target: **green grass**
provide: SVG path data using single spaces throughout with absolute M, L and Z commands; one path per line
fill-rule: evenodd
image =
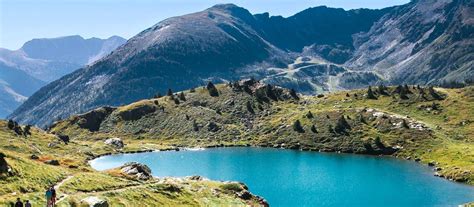
M 435 89 L 446 95 L 447 99 L 421 101 L 416 98 L 417 89 L 411 89 L 414 93 L 409 100 L 403 100 L 396 96 L 379 96 L 377 100 L 364 99 L 365 90 L 342 91 L 325 95 L 324 97 L 302 96 L 299 101 L 291 100 L 266 102 L 258 102 L 255 96 L 244 92 L 235 92 L 228 85 L 217 85 L 219 97 L 210 97 L 206 89 L 200 87 L 193 93 L 185 91 L 186 100 L 177 105 L 167 97 L 142 101 L 118 108 L 120 112 L 131 110 L 144 104 L 153 104 L 155 100 L 165 109 L 144 116 L 137 120 L 129 121 L 119 120 L 118 112 L 114 112 L 104 121 L 98 133 L 82 129 L 68 121 L 61 122 L 53 131 L 71 135 L 78 142 L 96 141 L 92 146 L 94 152 L 111 151 L 102 142 L 108 137 L 114 136 L 122 138 L 127 145 L 122 151 L 133 151 L 147 149 L 162 149 L 175 146 L 198 147 L 229 145 L 280 146 L 284 143 L 286 148 L 298 148 L 306 150 L 340 151 L 345 152 L 365 153 L 364 145 L 373 144 L 377 136 L 385 146 L 403 148 L 393 155 L 402 158 L 408 157 L 421 158 L 423 163 L 434 161 L 443 169 L 440 173 L 452 179 L 465 181 L 472 184 L 473 165 L 471 149 L 474 142 L 474 124 L 471 116 L 474 112 L 474 87 L 459 89 Z M 402 129 L 390 126 L 395 122 L 399 122 L 401 118 L 390 118 L 386 120 L 374 119 L 365 124 L 358 120 L 363 108 L 371 108 L 389 115 L 410 118 L 406 119 L 428 126 L 431 130 Z M 335 126 L 340 116 L 349 117 L 348 122 L 353 126 L 348 135 L 333 134 L 328 128 Z M 305 132 L 301 133 L 293 131 L 292 126 L 296 120 L 300 120 Z M 211 122 L 217 123 L 221 129 L 216 132 L 207 131 L 207 124 Z M 250 102 L 254 109 L 254 115 L 246 110 L 246 102 Z M 436 111 L 424 109 L 434 103 L 441 109 Z M 193 121 L 199 125 L 199 131 L 193 131 Z M 313 134 L 310 129 L 314 124 L 318 132 Z M 315 118 L 305 117 L 309 110 Z

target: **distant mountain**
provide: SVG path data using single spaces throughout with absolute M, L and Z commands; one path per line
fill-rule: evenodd
M 120 37 L 114 36 L 107 39 L 101 39 L 95 38 L 85 39 L 80 36 L 69 36 L 65 37 L 46 39 L 34 39 L 25 43 L 19 50 L 13 51 L 0 48 L 0 117 L 5 117 L 10 113 L 31 95 L 48 82 L 55 80 L 75 70 L 93 62 L 106 55 L 119 46 L 123 44 L 126 40 Z
M 32 77 L 23 71 L 7 66 L 0 62 L 0 117 L 5 117 L 11 113 L 12 113 L 16 106 L 18 106 L 27 99 L 27 97 L 34 93 L 38 89 L 47 83 Z
M 311 8 L 287 18 L 270 16 L 266 13 L 253 15 L 243 8 L 230 4 L 218 5 L 200 12 L 167 19 L 141 32 L 109 55 L 96 62 L 44 87 L 29 99 L 10 116 L 18 121 L 45 126 L 55 119 L 82 112 L 104 105 L 121 105 L 152 96 L 159 92 L 163 93 L 169 88 L 180 90 L 200 85 L 209 80 L 219 82 L 248 77 L 253 77 L 275 85 L 293 88 L 302 93 L 311 94 L 334 90 L 358 88 L 379 83 L 436 83 L 450 80 L 462 82 L 472 78 L 472 31 L 472 2 L 460 0 L 446 0 L 442 1 L 418 0 L 405 5 L 378 10 L 361 9 L 348 11 L 324 7 Z
M 27 42 L 18 50 L 14 51 L 0 48 L 0 62 L 11 67 L 17 68 L 24 71 L 34 77 L 43 81 L 49 82 L 58 79 L 58 78 L 95 61 L 108 54 L 115 49 L 127 41 L 119 36 L 113 36 L 107 39 L 103 39 L 95 38 L 85 39 L 77 35 L 75 36 L 70 36 L 54 38 L 50 38 L 34 39 Z

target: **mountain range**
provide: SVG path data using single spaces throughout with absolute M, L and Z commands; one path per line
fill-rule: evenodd
M 92 38 L 86 39 L 77 35 L 55 38 L 50 38 L 34 39 L 27 42 L 19 49 L 14 51 L 6 49 L 0 48 L 0 117 L 5 117 L 10 113 L 31 95 L 44 85 L 88 64 L 92 64 L 95 61 L 106 55 L 119 46 L 123 44 L 126 40 L 117 36 L 113 36 L 107 39 Z
M 105 105 L 117 106 L 153 96 L 169 89 L 180 90 L 201 85 L 206 81 L 223 82 L 248 77 L 254 77 L 270 84 L 293 88 L 303 94 L 313 94 L 328 91 L 358 88 L 376 84 L 415 84 L 430 85 L 472 82 L 474 75 L 472 66 L 474 62 L 474 19 L 473 2 L 468 0 L 417 0 L 404 5 L 377 10 L 361 9 L 349 11 L 324 7 L 309 8 L 290 17 L 271 16 L 267 13 L 253 15 L 245 9 L 232 4 L 217 5 L 203 11 L 167 19 L 139 33 L 109 55 L 64 77 L 47 85 L 37 92 L 8 117 L 18 121 L 45 127 L 57 119 Z

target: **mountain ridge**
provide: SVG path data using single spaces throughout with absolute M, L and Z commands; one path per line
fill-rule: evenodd
M 323 93 L 332 90 L 341 90 L 357 88 L 383 83 L 396 84 L 412 80 L 421 84 L 434 83 L 434 81 L 424 81 L 426 74 L 436 74 L 423 72 L 416 73 L 413 67 L 431 68 L 430 59 L 426 57 L 437 46 L 432 39 L 430 44 L 421 44 L 427 39 L 416 35 L 424 30 L 417 27 L 430 28 L 434 23 L 421 24 L 424 17 L 414 17 L 421 14 L 429 17 L 431 13 L 436 14 L 434 22 L 443 20 L 444 10 L 459 13 L 463 10 L 472 8 L 472 3 L 460 0 L 448 0 L 432 5 L 430 0 L 423 0 L 379 10 L 345 10 L 320 7 L 309 9 L 287 18 L 279 17 L 270 17 L 264 14 L 253 15 L 245 9 L 232 4 L 218 5 L 202 11 L 177 17 L 168 18 L 141 32 L 111 54 L 92 65 L 82 69 L 77 73 L 49 86 L 50 91 L 42 90 L 33 96 L 39 97 L 27 101 L 9 117 L 21 122 L 37 124 L 43 127 L 55 119 L 62 118 L 74 113 L 80 113 L 104 105 L 118 106 L 149 97 L 159 92 L 163 94 L 169 88 L 180 90 L 201 85 L 207 81 L 222 82 L 251 77 L 262 79 L 268 83 L 292 88 L 305 94 Z M 384 65 L 396 67 L 388 63 L 399 63 L 403 59 L 417 59 L 401 69 L 407 76 L 396 73 L 394 69 L 384 70 Z M 404 28 L 403 22 L 412 17 L 421 22 L 407 25 L 406 34 L 394 33 Z M 409 47 L 393 46 L 395 52 L 381 50 L 398 41 L 410 45 Z M 389 58 L 384 62 L 377 61 L 383 59 L 376 55 L 369 56 L 363 55 L 378 50 Z M 467 48 L 454 53 L 453 63 L 468 52 L 469 47 L 462 47 Z M 463 67 L 467 76 L 456 75 L 453 79 L 462 82 L 464 78 L 470 78 L 470 68 Z M 440 33 L 446 38 L 455 34 L 440 26 Z M 424 53 L 410 52 L 414 44 L 418 42 Z M 472 36 L 461 36 L 462 41 L 472 44 Z M 446 64 L 435 70 L 441 71 L 448 70 Z M 384 28 L 386 22 L 393 22 L 392 28 Z M 468 65 L 474 62 L 469 57 L 463 61 Z M 448 25 L 458 25 L 458 21 L 449 21 Z M 328 13 L 331 18 L 323 19 Z M 467 29 L 471 28 L 468 20 Z
M 0 48 L 0 70 L 2 70 L 2 74 L 0 74 L 0 92 L 3 96 L 0 96 L 0 117 L 5 117 L 17 108 L 29 96 L 48 83 L 85 65 L 91 63 L 108 54 L 112 50 L 123 43 L 126 40 L 116 35 L 106 39 L 93 38 L 85 39 L 78 35 L 53 38 L 40 38 L 31 40 L 27 42 L 19 49 L 14 51 L 6 49 Z

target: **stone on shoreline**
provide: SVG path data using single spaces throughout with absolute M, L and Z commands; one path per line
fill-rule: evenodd
M 135 162 L 128 162 L 130 163 L 126 163 L 121 167 L 120 168 L 122 173 L 124 173 L 131 176 L 135 176 L 137 179 L 142 180 L 147 180 L 151 178 L 152 178 L 151 171 L 151 169 L 147 166 L 143 164 Z
M 90 197 L 85 198 L 81 200 L 81 203 L 88 205 L 90 207 L 109 207 L 109 205 L 107 201 L 94 196 L 90 196 Z

